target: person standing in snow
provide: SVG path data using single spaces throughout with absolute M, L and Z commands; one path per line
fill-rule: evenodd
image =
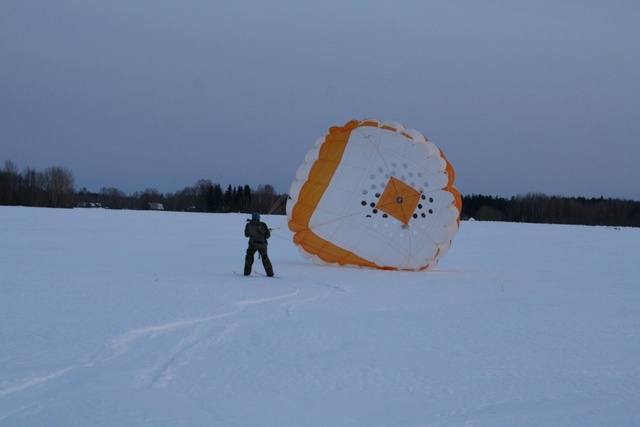
M 272 277 L 274 276 L 273 268 L 267 253 L 267 240 L 270 236 L 270 230 L 266 224 L 266 223 L 260 221 L 260 213 L 254 212 L 251 219 L 248 219 L 244 230 L 245 237 L 249 237 L 248 247 L 246 253 L 244 269 L 244 275 L 247 276 L 251 274 L 255 253 L 258 252 L 260 257 L 267 276 Z

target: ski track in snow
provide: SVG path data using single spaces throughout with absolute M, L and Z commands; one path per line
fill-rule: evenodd
M 34 387 L 55 379 L 60 377 L 70 372 L 74 367 L 69 367 L 41 376 L 35 376 L 17 381 L 15 381 L 20 383 L 19 385 L 11 386 L 7 388 L 0 391 L 0 397 L 2 397 Z
M 172 378 L 173 367 L 177 364 L 188 364 L 189 352 L 200 347 L 219 344 L 238 329 L 238 324 L 233 322 L 225 325 L 221 331 L 216 333 L 212 336 L 207 336 L 207 331 L 212 328 L 206 325 L 241 313 L 249 307 L 273 302 L 294 297 L 300 293 L 300 288 L 296 288 L 291 292 L 271 297 L 237 301 L 234 305 L 235 309 L 227 312 L 200 318 L 181 320 L 134 329 L 123 333 L 112 339 L 107 343 L 101 357 L 94 361 L 67 367 L 44 375 L 25 378 L 16 381 L 17 385 L 12 385 L 0 390 L 0 397 L 18 393 L 57 379 L 79 368 L 91 368 L 103 363 L 110 362 L 125 355 L 134 347 L 136 342 L 146 338 L 151 338 L 185 329 L 190 329 L 182 338 L 176 337 L 177 343 L 170 349 L 160 353 L 154 366 L 139 373 L 135 380 L 135 387 L 165 387 Z M 275 311 L 281 311 L 278 305 Z M 316 299 L 317 297 L 303 299 Z M 6 417 L 0 416 L 0 420 Z
M 137 329 L 123 334 L 113 340 L 110 346 L 116 350 L 116 357 L 120 356 L 126 352 L 132 342 L 145 336 L 153 337 L 160 333 L 165 333 L 196 325 L 190 332 L 170 349 L 160 354 L 157 363 L 151 368 L 137 375 L 135 387 L 166 387 L 173 377 L 173 370 L 176 365 L 187 364 L 190 358 L 190 354 L 197 348 L 209 345 L 215 345 L 220 343 L 229 336 L 237 331 L 239 327 L 237 323 L 231 323 L 224 326 L 223 330 L 211 337 L 205 332 L 209 329 L 204 326 L 208 323 L 231 317 L 240 313 L 250 306 L 264 304 L 293 297 L 301 291 L 297 289 L 292 292 L 282 295 L 251 300 L 240 301 L 235 304 L 236 308 L 229 312 L 202 318 L 176 322 Z
M 85 357 L 92 361 L 71 366 L 46 374 L 25 378 L 15 381 L 17 383 L 0 390 L 0 398 L 22 392 L 61 378 L 74 371 L 98 367 L 102 364 L 109 363 L 127 354 L 142 340 L 155 338 L 161 335 L 175 334 L 174 343 L 171 348 L 156 352 L 157 360 L 152 367 L 144 369 L 135 375 L 133 387 L 138 388 L 160 388 L 167 387 L 175 377 L 177 367 L 188 364 L 193 352 L 203 347 L 218 345 L 241 328 L 237 322 L 229 322 L 220 327 L 219 321 L 232 318 L 253 306 L 263 305 L 289 299 L 293 300 L 273 307 L 274 315 L 279 313 L 287 318 L 291 318 L 295 309 L 312 301 L 329 297 L 334 294 L 350 291 L 350 286 L 333 285 L 320 282 L 310 282 L 307 293 L 312 295 L 296 298 L 301 292 L 301 287 L 286 283 L 293 291 L 270 297 L 240 300 L 234 304 L 234 309 L 226 312 L 198 318 L 181 320 L 138 328 L 124 332 L 108 341 L 98 357 Z M 38 404 L 36 402 L 9 414 L 0 414 L 0 422 Z M 181 336 L 177 333 L 182 330 L 187 330 Z
M 318 295 L 313 295 L 308 297 L 300 298 L 295 300 L 281 305 L 279 310 L 284 312 L 287 318 L 292 317 L 294 310 L 305 304 L 322 298 L 326 298 L 338 292 L 347 292 L 351 290 L 350 286 L 331 285 L 323 283 L 316 282 L 312 282 L 308 284 L 310 284 L 319 286 L 323 288 L 329 288 L 324 290 L 325 291 Z
M 137 375 L 135 387 L 166 387 L 174 377 L 174 367 L 189 364 L 190 354 L 197 349 L 211 345 L 216 345 L 220 343 L 239 329 L 238 323 L 227 324 L 222 331 L 216 333 L 211 337 L 208 332 L 209 328 L 205 324 L 236 315 L 240 313 L 250 306 L 265 304 L 292 298 L 301 293 L 300 287 L 296 287 L 293 292 L 277 296 L 257 299 L 240 301 L 235 304 L 236 308 L 229 312 L 203 318 L 175 322 L 138 329 L 127 332 L 113 339 L 109 347 L 114 348 L 116 353 L 113 357 L 117 357 L 126 353 L 132 342 L 145 336 L 153 337 L 160 334 L 195 325 L 193 329 L 170 349 L 160 354 L 157 362 L 153 367 Z M 292 317 L 294 308 L 315 300 L 328 297 L 338 292 L 347 292 L 350 287 L 337 286 L 314 282 L 314 284 L 328 289 L 317 295 L 313 292 L 311 296 L 298 298 L 274 308 L 275 313 L 283 312 L 287 318 Z

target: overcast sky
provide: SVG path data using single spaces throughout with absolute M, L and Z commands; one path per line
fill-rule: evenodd
M 640 4 L 637 0 L 443 1 L 394 0 L 252 1 L 39 1 L 7 0 L 0 1 L 0 163 L 11 159 L 20 169 L 65 166 L 74 173 L 77 188 L 115 187 L 127 193 L 151 188 L 172 193 L 206 178 L 225 186 L 270 184 L 285 193 L 310 146 L 331 127 L 355 119 L 393 120 L 418 130 L 442 149 L 456 170 L 456 185 L 462 193 L 509 196 L 534 192 L 567 196 L 640 198 Z

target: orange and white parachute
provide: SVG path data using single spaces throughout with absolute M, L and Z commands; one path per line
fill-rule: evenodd
M 326 135 L 318 139 L 306 156 L 291 186 L 287 204 L 288 226 L 294 233 L 293 239 L 302 255 L 318 264 L 344 265 L 393 270 L 423 270 L 434 267 L 450 246 L 452 238 L 458 230 L 462 202 L 459 192 L 454 186 L 454 170 L 439 149 L 419 132 L 395 122 L 382 122 L 368 118 L 362 121 L 352 120 L 342 127 L 331 127 Z

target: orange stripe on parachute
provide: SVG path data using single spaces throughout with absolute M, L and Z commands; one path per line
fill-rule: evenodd
M 462 212 L 462 198 L 460 193 L 458 189 L 453 185 L 455 181 L 455 172 L 451 164 L 446 157 L 440 148 L 438 148 L 441 157 L 445 160 L 446 164 L 446 172 L 448 176 L 448 181 L 447 185 L 444 189 L 450 192 L 454 197 L 454 205 L 457 209 L 459 213 L 457 220 L 458 227 L 460 222 L 460 216 Z
M 310 220 L 315 210 L 341 161 L 352 130 L 358 127 L 359 123 L 357 120 L 352 120 L 342 127 L 335 126 L 330 129 L 325 141 L 320 148 L 319 156 L 312 167 L 307 180 L 303 185 L 300 191 L 297 202 L 293 208 L 289 225 L 290 230 L 294 232 L 294 243 L 301 246 L 309 254 L 318 256 L 323 261 L 329 263 L 337 263 L 343 265 L 354 265 L 368 267 L 376 267 L 375 264 L 339 247 L 328 241 L 317 236 L 309 227 Z

